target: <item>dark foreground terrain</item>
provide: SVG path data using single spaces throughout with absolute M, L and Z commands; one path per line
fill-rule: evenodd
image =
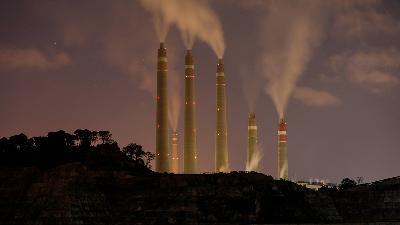
M 162 225 L 169 224 L 322 224 L 400 224 L 400 178 L 393 178 L 340 191 L 336 190 L 313 191 L 287 181 L 273 180 L 270 176 L 254 173 L 245 173 L 182 175 L 158 174 L 144 170 L 139 173 L 132 167 L 117 164 L 99 165 L 88 162 L 75 162 L 52 168 L 0 168 L 0 224 L 152 224 Z

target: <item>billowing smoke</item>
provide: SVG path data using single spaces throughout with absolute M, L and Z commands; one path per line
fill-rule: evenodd
M 153 18 L 152 18 L 155 30 L 160 42 L 165 42 L 169 29 L 173 21 L 170 15 L 166 13 L 164 13 L 164 11 L 168 11 L 169 5 L 167 1 L 157 0 L 141 0 L 142 5 L 146 10 L 151 12 L 153 14 Z
M 259 162 L 261 161 L 262 157 L 261 153 L 260 155 L 260 150 L 261 148 L 259 144 L 258 146 L 258 151 L 257 151 L 253 154 L 251 159 L 250 162 L 246 161 L 246 171 L 258 171 L 259 169 Z
M 207 43 L 213 50 L 219 58 L 222 58 L 225 49 L 225 45 L 223 37 L 223 33 L 221 24 L 218 18 L 206 1 L 184 0 L 186 1 L 176 0 L 141 0 L 142 6 L 147 10 L 152 13 L 154 25 L 156 32 L 160 42 L 165 42 L 168 31 L 171 25 L 176 25 L 180 31 L 184 44 L 187 49 L 192 49 L 195 39 L 197 38 Z M 176 131 L 181 107 L 180 103 L 181 103 L 180 93 L 181 85 L 179 81 L 179 77 L 174 69 L 173 58 L 177 57 L 176 51 L 173 50 L 169 44 L 167 46 L 169 55 L 173 55 L 174 57 L 169 57 L 169 103 L 169 118 L 170 124 L 173 130 Z
M 312 56 L 314 50 L 320 43 L 322 29 L 321 18 L 322 3 L 315 1 L 271 1 L 264 26 L 266 33 L 263 40 L 266 46 L 265 53 L 263 57 L 264 69 L 264 75 L 267 81 L 265 91 L 272 99 L 280 118 L 283 118 L 290 97 L 295 89 L 297 81 L 303 73 Z
M 155 27 L 161 41 L 164 41 L 170 26 L 174 24 L 177 26 L 180 31 L 186 48 L 191 50 L 195 39 L 199 39 L 207 43 L 213 50 L 218 57 L 222 59 L 225 49 L 225 42 L 224 42 L 222 26 L 217 16 L 211 8 L 207 1 L 189 0 L 140 0 L 144 8 L 152 13 L 154 19 Z

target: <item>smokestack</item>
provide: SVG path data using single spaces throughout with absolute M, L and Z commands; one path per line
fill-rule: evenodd
M 281 118 L 279 122 L 278 129 L 278 178 L 281 179 L 288 179 L 288 169 L 287 148 L 287 127 L 284 118 Z
M 228 171 L 229 167 L 228 160 L 227 137 L 227 130 L 226 107 L 226 103 L 225 84 L 224 67 L 222 59 L 219 59 L 218 61 L 216 77 L 216 108 L 217 112 L 216 123 L 216 134 L 215 157 L 215 168 L 216 172 L 221 172 Z
M 194 62 L 191 50 L 187 50 L 187 53 L 185 57 L 185 98 L 184 121 L 184 159 L 183 172 L 190 174 L 197 173 L 197 161 L 196 138 L 196 134 L 195 111 L 195 81 Z
M 156 172 L 169 172 L 169 146 L 168 117 L 168 105 L 167 82 L 167 52 L 162 41 L 158 50 L 157 75 L 157 90 L 156 129 Z
M 171 172 L 177 174 L 179 173 L 179 164 L 178 147 L 178 136 L 177 132 L 173 132 L 172 134 L 171 141 L 171 151 L 172 155 L 171 162 Z
M 247 165 L 251 165 L 252 165 L 252 166 L 251 170 L 258 172 L 259 169 L 258 164 L 258 160 L 256 157 L 259 157 L 258 141 L 257 132 L 257 127 L 255 113 L 251 113 L 249 114 L 248 123 L 248 148 L 247 161 Z M 252 163 L 257 162 L 256 166 L 251 164 L 254 164 Z

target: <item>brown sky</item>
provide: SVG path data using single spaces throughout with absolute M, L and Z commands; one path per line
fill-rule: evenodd
M 247 115 L 251 104 L 256 112 L 262 153 L 261 167 L 263 173 L 276 175 L 276 131 L 278 116 L 271 98 L 271 76 L 278 76 L 278 91 L 292 82 L 295 86 L 291 92 L 287 106 L 289 169 L 290 177 L 299 179 L 320 178 L 338 182 L 341 178 L 363 176 L 368 181 L 399 175 L 400 167 L 400 107 L 400 2 L 395 0 L 387 1 L 302 1 L 217 0 L 208 2 L 210 7 L 221 22 L 226 49 L 224 55 L 227 85 L 229 159 L 232 170 L 245 170 L 247 134 Z M 78 128 L 110 131 L 121 146 L 134 141 L 150 151 L 155 151 L 155 104 L 154 97 L 156 69 L 156 51 L 159 42 L 152 21 L 152 15 L 142 7 L 141 2 L 132 0 L 92 1 L 37 1 L 1 1 L 0 7 L 0 136 L 8 136 L 23 132 L 30 136 L 44 135 L 49 131 L 62 129 L 71 132 Z M 208 43 L 201 40 L 208 38 L 201 36 L 195 41 L 193 49 L 197 74 L 196 93 L 199 166 L 201 171 L 211 171 L 214 165 L 215 89 L 216 56 Z M 171 94 L 183 103 L 182 92 L 184 46 L 177 26 L 172 25 L 166 39 L 169 57 Z M 183 133 L 182 107 L 175 112 L 179 134 Z

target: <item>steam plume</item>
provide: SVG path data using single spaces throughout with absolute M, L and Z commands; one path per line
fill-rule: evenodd
M 261 148 L 260 149 L 260 144 L 258 147 L 259 151 L 255 152 L 255 153 L 252 158 L 250 162 L 246 162 L 246 171 L 257 171 L 259 167 L 259 162 L 261 161 L 262 157 L 263 156 L 259 153 Z
M 280 118 L 283 118 L 287 105 L 288 101 L 294 90 L 297 82 L 305 69 L 312 56 L 314 48 L 318 46 L 321 38 L 321 34 L 322 26 L 319 12 L 322 6 L 320 2 L 310 1 L 287 2 L 279 1 L 272 1 L 269 10 L 265 25 L 268 34 L 265 38 L 267 48 L 263 60 L 265 71 L 264 75 L 267 80 L 267 84 L 265 88 L 265 92 L 270 95 L 273 101 Z
M 190 0 L 167 0 L 169 1 L 161 0 L 140 0 L 144 8 L 153 14 L 156 30 L 162 42 L 165 38 L 171 24 L 175 24 L 180 31 L 185 45 L 187 49 L 191 49 L 196 38 L 197 38 L 207 43 L 213 50 L 218 57 L 218 58 L 222 58 L 225 50 L 225 44 L 223 36 L 222 26 L 217 16 L 206 1 Z
M 169 11 L 168 6 L 169 8 L 169 4 L 166 2 L 168 1 L 156 0 L 141 0 L 142 5 L 146 10 L 151 12 L 153 16 L 153 18 L 152 18 L 155 30 L 160 42 L 165 42 L 166 38 L 167 35 L 172 22 L 171 18 L 168 14 L 164 13 L 163 8 L 165 11 Z

